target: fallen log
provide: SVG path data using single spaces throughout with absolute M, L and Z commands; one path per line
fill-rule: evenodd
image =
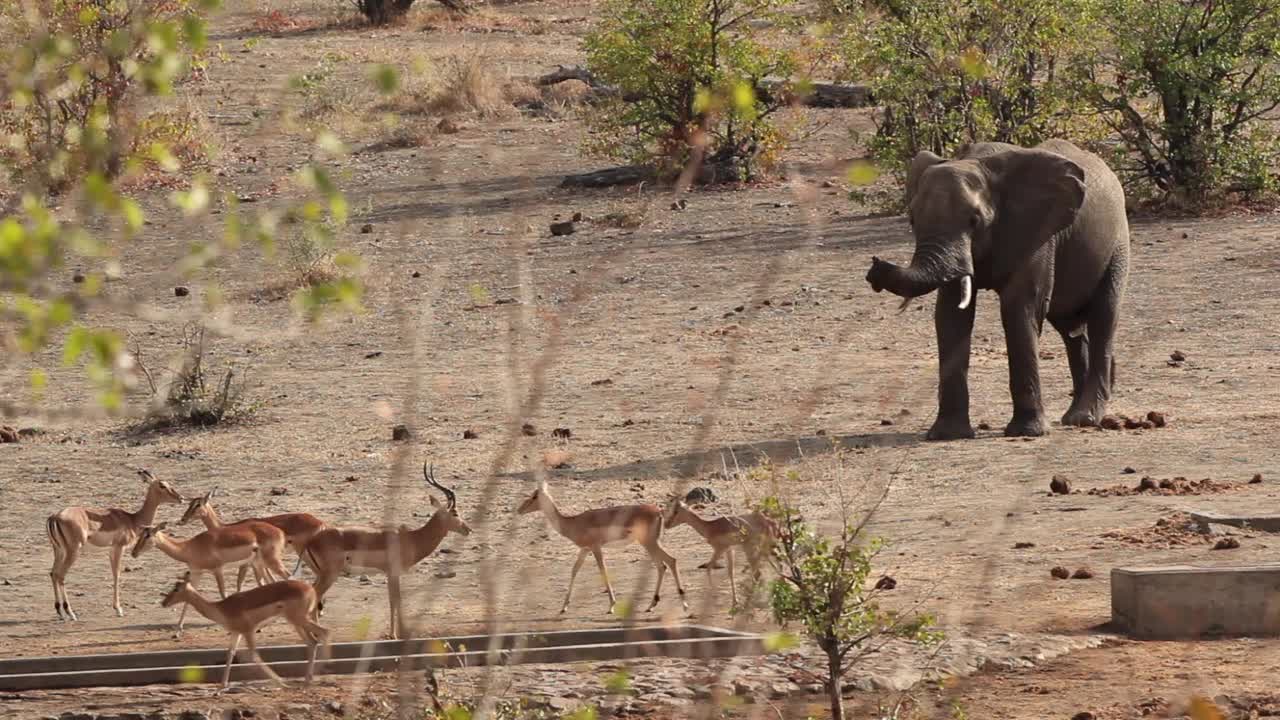
M 874 98 L 868 86 L 857 84 L 852 85 L 820 82 L 807 84 L 807 92 L 798 96 L 785 80 L 764 80 L 757 89 L 766 99 L 771 99 L 776 95 L 781 95 L 780 100 L 784 102 L 795 101 L 804 106 L 818 108 L 859 108 L 874 105 Z M 558 66 L 556 70 L 537 78 L 536 83 L 541 86 L 553 85 L 567 80 L 574 79 L 587 83 L 597 94 L 615 96 L 619 90 L 615 87 L 601 82 L 586 68 L 579 66 L 570 67 Z
M 630 185 L 652 181 L 656 176 L 654 169 L 647 166 L 624 166 L 585 173 L 568 175 L 560 183 L 561 188 L 600 188 Z

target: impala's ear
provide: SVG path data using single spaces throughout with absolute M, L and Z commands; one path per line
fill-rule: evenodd
M 211 500 L 219 488 L 215 487 L 208 492 L 205 497 L 206 500 Z
M 168 525 L 168 521 L 163 521 L 150 528 L 153 534 L 157 532 L 163 531 Z
M 434 507 L 441 507 L 440 502 L 436 499 L 434 495 L 429 495 L 428 497 L 430 504 Z

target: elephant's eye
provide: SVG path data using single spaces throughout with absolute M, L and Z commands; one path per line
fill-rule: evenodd
M 980 225 L 982 221 L 981 213 L 975 211 L 971 217 L 971 228 L 976 230 Z

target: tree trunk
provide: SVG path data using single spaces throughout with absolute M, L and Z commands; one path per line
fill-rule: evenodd
M 837 650 L 833 645 L 825 649 L 828 656 L 828 691 L 830 702 L 832 720 L 844 720 L 842 692 L 842 675 L 840 671 L 840 663 Z

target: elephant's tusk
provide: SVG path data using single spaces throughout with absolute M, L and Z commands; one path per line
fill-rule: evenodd
M 968 308 L 972 299 L 972 277 L 969 275 L 965 275 L 960 278 L 962 296 L 958 308 L 964 310 Z

